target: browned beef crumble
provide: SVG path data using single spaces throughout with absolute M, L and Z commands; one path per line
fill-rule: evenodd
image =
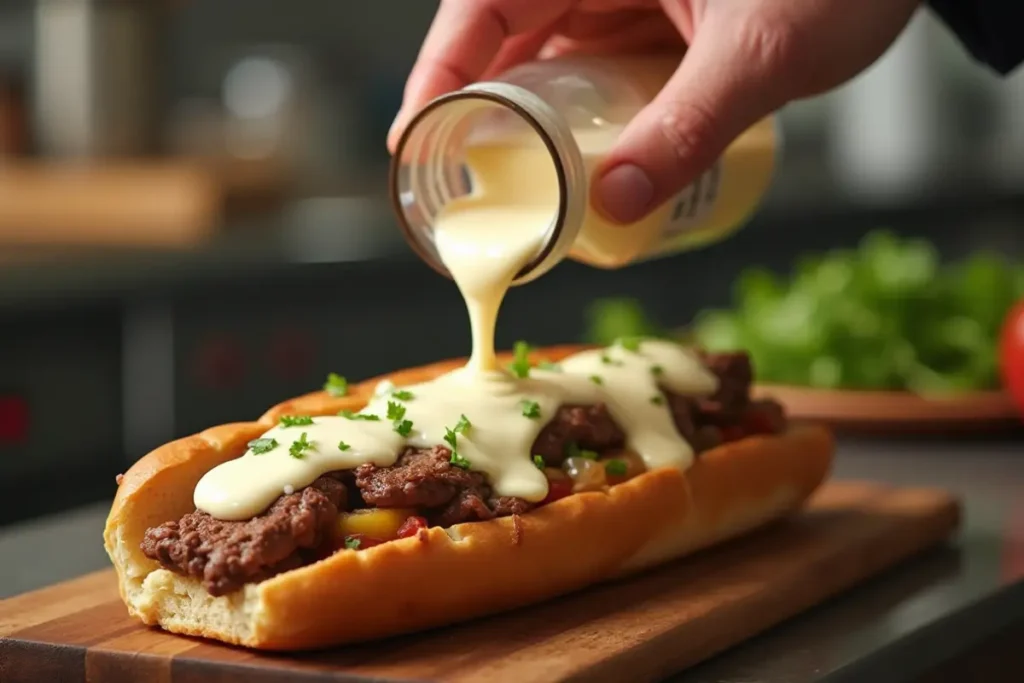
M 345 485 L 333 477 L 321 477 L 305 489 L 279 498 L 266 512 L 250 520 L 242 521 L 220 521 L 199 510 L 187 514 L 178 521 L 165 523 L 146 531 L 141 547 L 145 555 L 173 571 L 200 579 L 205 589 L 214 596 L 227 594 L 250 582 L 258 582 L 281 572 L 301 566 L 305 561 L 302 551 L 315 551 L 330 535 L 346 496 Z
M 427 511 L 429 520 L 445 526 L 466 521 L 476 521 L 529 511 L 534 505 L 520 499 L 494 496 L 483 474 L 462 469 L 451 464 L 451 451 L 442 445 L 427 449 L 406 448 L 393 466 L 382 468 L 367 463 L 356 468 L 356 485 L 368 505 L 385 508 L 415 508 Z
M 244 522 L 221 522 L 198 510 L 147 531 L 142 546 L 143 552 L 169 569 L 201 579 L 205 588 L 213 595 L 221 595 L 312 561 L 328 542 L 339 513 L 357 507 L 414 508 L 432 524 L 444 526 L 526 513 L 535 506 L 521 499 L 495 496 L 484 475 L 452 466 L 450 449 L 441 446 L 425 449 L 407 448 L 392 467 L 379 467 L 367 463 L 351 471 L 330 473 L 303 490 L 280 498 L 264 514 Z M 785 428 L 785 415 L 777 402 L 749 400 L 753 371 L 746 353 L 701 354 L 706 365 L 719 379 L 719 388 L 712 397 L 700 398 L 682 396 L 662 389 L 679 433 L 691 443 L 699 454 L 726 441 L 728 430 L 749 422 L 753 412 L 762 431 L 778 432 Z M 621 448 L 626 436 L 604 405 L 563 405 L 539 434 L 530 453 L 541 455 L 549 466 L 560 466 L 571 446 L 600 453 Z

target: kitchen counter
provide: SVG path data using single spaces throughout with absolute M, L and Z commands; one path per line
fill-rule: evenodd
M 1024 622 L 1024 442 L 1017 440 L 972 439 L 918 441 L 858 440 L 842 439 L 835 472 L 837 478 L 871 479 L 903 484 L 943 486 L 962 497 L 965 512 L 962 530 L 954 543 L 909 561 L 887 573 L 671 679 L 677 683 L 803 682 L 840 681 L 910 681 L 958 654 Z M 107 506 L 102 503 L 0 530 L 0 598 L 9 596 L 107 566 L 100 537 Z

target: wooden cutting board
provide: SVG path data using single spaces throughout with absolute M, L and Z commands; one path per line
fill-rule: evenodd
M 959 522 L 959 506 L 949 494 L 931 489 L 889 488 L 875 484 L 842 482 L 825 485 L 801 515 L 725 545 L 629 580 L 609 584 L 544 604 L 458 626 L 369 645 L 295 656 L 260 654 L 144 628 L 129 618 L 118 598 L 113 573 L 106 570 L 0 603 L 0 680 L 4 683 L 55 681 L 186 683 L 268 683 L 287 679 L 306 683 L 390 681 L 578 681 L 605 682 L 657 680 L 701 661 L 949 537 Z

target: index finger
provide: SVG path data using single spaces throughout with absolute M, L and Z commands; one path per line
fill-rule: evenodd
M 390 133 L 388 142 L 391 147 L 410 116 L 434 97 L 462 88 L 478 80 L 485 72 L 508 38 L 549 25 L 569 9 L 575 0 L 442 0 L 407 82 L 402 106 Z

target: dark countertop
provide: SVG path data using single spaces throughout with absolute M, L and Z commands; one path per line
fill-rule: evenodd
M 1021 440 L 841 440 L 835 477 L 869 479 L 914 485 L 938 485 L 961 495 L 965 512 L 961 533 L 950 546 L 933 550 L 827 603 L 805 613 L 672 679 L 678 683 L 722 683 L 838 681 L 907 681 L 943 662 L 946 658 L 1024 620 L 1024 446 Z M 101 543 L 101 530 L 108 505 L 99 504 L 0 530 L 0 557 L 18 559 L 0 563 L 0 597 L 5 597 L 107 566 Z

